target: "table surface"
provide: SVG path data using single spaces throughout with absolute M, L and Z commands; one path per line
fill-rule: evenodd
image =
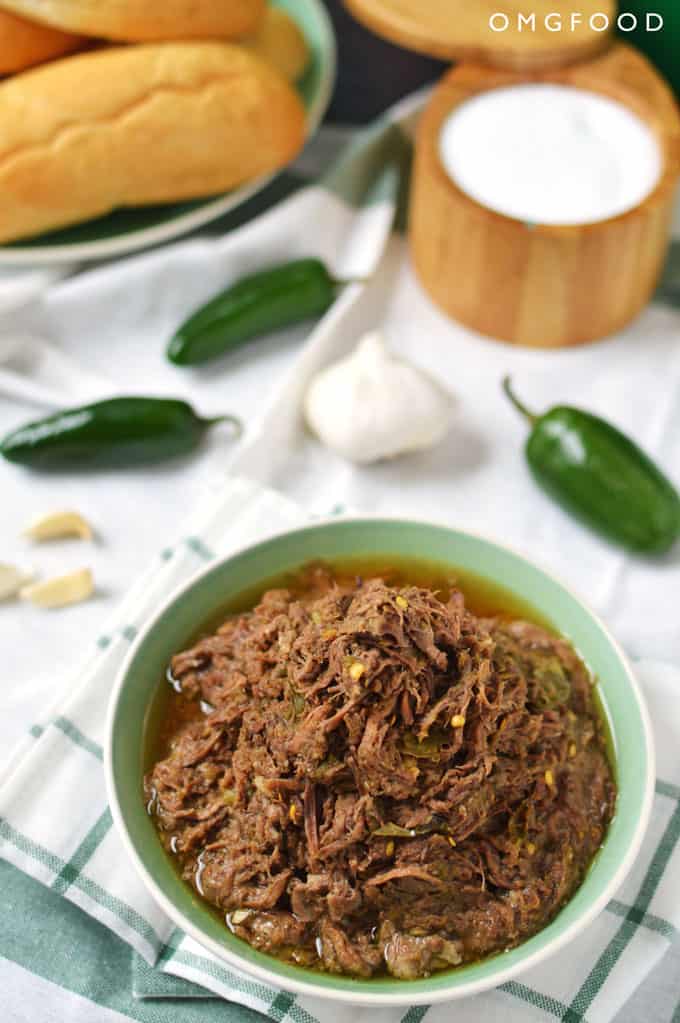
M 83 640 L 104 631 L 107 618 L 146 561 L 172 539 L 183 515 L 203 486 L 226 468 L 230 450 L 223 438 L 215 438 L 200 457 L 175 464 L 121 474 L 38 476 L 14 467 L 0 466 L 2 542 L 0 560 L 38 566 L 45 576 L 87 564 L 93 567 L 97 581 L 96 599 L 67 611 L 50 613 L 22 604 L 7 605 L 0 610 L 0 648 L 3 652 L 5 688 L 0 727 L 0 764 L 19 735 L 29 728 L 39 710 L 72 683 L 83 648 Z M 150 294 L 128 294 L 125 309 L 116 306 L 119 296 L 93 314 L 69 303 L 68 286 L 53 300 L 57 323 L 52 337 L 97 372 L 110 377 L 112 366 L 132 367 L 140 390 L 166 391 L 176 386 L 175 370 L 159 365 L 158 352 L 140 351 L 141 338 L 128 328 L 135 315 L 142 321 L 149 303 L 158 300 Z M 271 399 L 304 340 L 304 330 L 292 330 L 260 342 L 255 356 L 249 351 L 230 360 L 228 378 L 201 371 L 182 381 L 182 393 L 210 414 L 224 408 L 247 419 Z M 671 1020 L 680 996 L 680 952 L 676 947 L 619 1015 L 621 1023 Z M 98 535 L 92 544 L 64 541 L 36 548 L 20 537 L 22 531 L 34 515 L 57 507 L 76 507 L 92 522 Z M 380 507 L 380 486 L 385 508 L 397 501 L 397 509 L 439 517 L 441 496 L 435 489 L 413 492 L 388 470 L 379 472 L 371 489 L 353 485 L 344 488 L 358 507 Z M 417 287 L 407 264 L 398 283 L 401 302 L 390 314 L 393 323 L 403 324 Z M 0 434 L 36 414 L 34 407 L 0 400 Z M 318 143 L 318 157 L 307 153 L 303 166 L 308 173 L 325 161 L 345 132 L 329 132 Z M 159 324 L 176 322 L 183 297 L 166 294 Z M 10 321 L 15 328 L 30 329 L 34 322 L 44 329 L 45 311 L 34 314 L 29 308 Z M 649 331 L 668 329 L 668 317 L 679 315 L 658 309 L 649 312 Z M 656 638 L 656 656 L 675 657 L 678 637 Z M 24 1021 L 21 989 L 11 993 L 8 1018 Z M 289 491 L 293 496 L 304 501 L 308 482 L 292 474 Z M 678 571 L 662 580 L 670 600 L 677 591 Z M 425 328 L 420 322 L 407 324 L 406 333 Z M 335 465 L 333 486 L 345 479 Z M 476 457 L 471 440 L 465 457 Z M 494 514 L 500 522 L 505 510 L 499 507 Z M 454 383 L 458 372 L 452 365 L 449 375 Z M 84 328 L 87 317 L 91 320 L 90 336 Z M 174 1019 L 174 1011 L 167 1007 L 167 1019 Z M 452 471 L 460 472 L 460 464 L 451 464 Z M 625 337 L 620 352 L 628 351 Z

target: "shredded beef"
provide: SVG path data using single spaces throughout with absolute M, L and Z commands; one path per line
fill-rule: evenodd
M 568 643 L 530 622 L 475 618 L 457 590 L 444 601 L 424 587 L 389 585 L 379 578 L 339 585 L 330 571 L 317 570 L 313 592 L 268 591 L 254 610 L 228 619 L 215 633 L 173 658 L 169 674 L 183 712 L 175 717 L 161 758 L 145 778 L 145 794 L 165 848 L 175 857 L 183 877 L 224 914 L 231 930 L 255 947 L 305 965 L 363 978 L 384 971 L 409 980 L 513 946 L 544 926 L 571 896 L 601 843 L 614 808 L 615 790 L 587 671 Z

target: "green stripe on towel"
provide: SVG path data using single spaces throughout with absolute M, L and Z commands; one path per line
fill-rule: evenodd
M 279 992 L 269 1006 L 267 1011 L 269 1016 L 280 1023 L 284 1020 L 295 1001 L 295 997 L 287 992 Z
M 63 895 L 66 891 L 78 878 L 83 868 L 91 858 L 112 826 L 112 819 L 108 806 L 104 812 L 90 830 L 73 855 L 56 876 L 51 886 L 54 891 Z
M 80 873 L 71 883 L 103 908 L 111 913 L 133 930 L 148 943 L 151 949 L 160 950 L 163 943 L 151 926 L 143 917 L 128 905 L 110 894 L 95 882 Z M 67 867 L 67 862 L 54 855 L 42 846 L 26 838 L 9 825 L 7 821 L 0 819 L 0 837 L 11 843 L 16 848 L 35 861 L 47 867 L 57 876 Z
M 572 1001 L 571 1005 L 562 1018 L 563 1023 L 575 1023 L 585 1018 L 585 1014 L 601 989 L 638 928 L 639 924 L 637 919 L 632 919 L 629 912 L 614 936 L 609 943 Z M 644 917 L 680 836 L 680 801 L 676 807 L 658 844 L 642 883 L 633 907 L 638 919 Z
M 546 1013 L 560 1019 L 568 1009 L 566 1005 L 555 999 L 518 982 L 510 981 L 500 986 L 500 990 L 541 1010 Z
M 615 900 L 611 900 L 607 907 L 608 911 L 618 916 L 630 919 L 649 930 L 656 932 L 671 940 L 678 936 L 678 930 L 673 924 L 653 914 L 642 912 L 635 907 L 628 906 Z
M 263 1003 L 263 1008 L 272 1002 L 272 989 L 266 987 L 258 982 L 233 973 L 218 963 L 201 956 L 178 949 L 171 958 L 172 962 L 181 964 L 201 972 L 231 989 L 258 999 Z
M 104 1009 L 114 1011 L 126 1018 L 144 1023 L 167 1023 L 175 1019 L 184 1023 L 262 1023 L 262 1015 L 237 1004 L 226 1006 L 221 1000 L 208 997 L 181 1001 L 181 1006 L 169 1006 L 167 1002 L 137 999 L 132 995 L 130 981 L 131 950 L 128 944 L 114 934 L 103 924 L 86 914 L 79 908 L 7 862 L 0 861 L 0 913 L 3 923 L 0 933 L 0 955 L 31 973 Z M 31 1012 L 34 1019 L 42 1018 L 35 1006 Z M 91 1018 L 98 1018 L 97 1010 L 90 1010 Z
M 77 745 L 91 754 L 101 761 L 103 758 L 103 754 L 101 746 L 88 738 L 80 729 L 65 717 L 59 716 L 51 722 L 54 726 L 60 730 Z
M 215 553 L 198 537 L 193 536 L 186 538 L 185 542 L 187 547 L 205 561 L 209 561 L 215 559 Z
M 421 1023 L 424 1017 L 429 1010 L 429 1006 L 415 1006 L 410 1008 L 402 1018 L 400 1023 Z
M 680 801 L 680 786 L 678 786 L 660 779 L 657 779 L 656 786 L 656 792 L 667 797 Z

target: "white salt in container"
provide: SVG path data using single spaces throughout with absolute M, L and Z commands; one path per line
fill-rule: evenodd
M 439 138 L 441 162 L 454 183 L 473 200 L 494 211 L 530 224 L 569 225 L 592 223 L 625 213 L 642 203 L 658 184 L 662 168 L 661 151 L 652 128 L 630 108 L 604 95 L 568 86 L 544 82 L 520 84 L 484 91 L 456 106 L 444 121 Z

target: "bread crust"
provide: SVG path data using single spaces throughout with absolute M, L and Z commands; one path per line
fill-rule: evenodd
M 295 156 L 305 140 L 305 112 L 298 94 L 277 71 L 243 48 L 228 44 L 208 42 L 117 47 L 76 55 L 9 79 L 0 86 L 0 243 L 29 236 L 107 213 L 118 207 L 174 201 L 216 194 L 278 169 Z
M 77 50 L 85 46 L 85 41 L 82 37 L 27 20 L 9 12 L 0 10 L 0 75 L 4 75 L 14 73 Z
M 211 38 L 233 39 L 254 31 L 264 13 L 266 0 L 1 0 L 0 6 L 21 16 L 74 33 L 121 41 L 154 41 Z
M 258 27 L 254 33 L 242 40 L 242 44 L 274 66 L 291 82 L 299 79 L 308 65 L 310 55 L 307 41 L 302 31 L 293 18 L 283 9 L 269 6 Z

